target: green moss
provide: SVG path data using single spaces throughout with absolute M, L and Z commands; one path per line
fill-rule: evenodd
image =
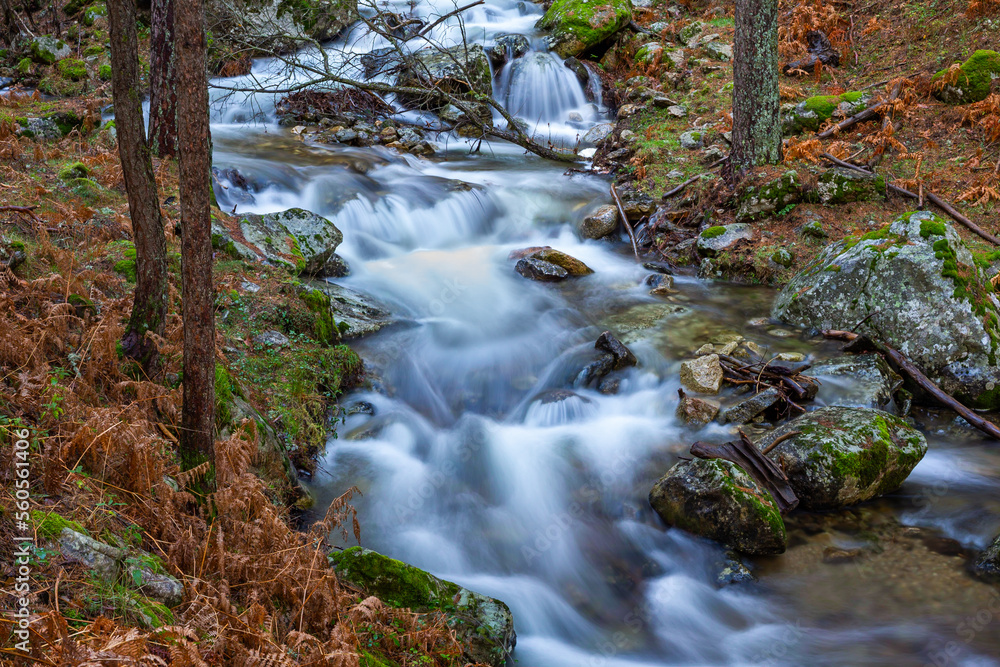
M 592 2 L 585 0 L 555 0 L 537 24 L 540 29 L 552 31 L 555 42 L 555 51 L 562 57 L 575 56 L 590 48 L 605 41 L 627 25 L 632 17 L 631 3 L 627 0 L 608 0 L 602 3 Z
M 57 69 L 61 75 L 73 81 L 84 81 L 88 76 L 86 65 L 83 61 L 71 58 L 67 58 L 57 62 Z
M 123 259 L 116 263 L 113 268 L 116 273 L 125 277 L 127 281 L 132 283 L 136 282 L 137 274 L 136 260 L 132 259 Z
M 933 235 L 945 237 L 946 231 L 944 223 L 936 220 L 922 220 L 920 228 L 920 236 L 925 239 Z M 938 251 L 937 243 L 935 243 L 934 249 Z
M 103 54 L 105 50 L 101 45 L 93 44 L 88 46 L 84 49 L 83 54 L 86 57 L 94 57 L 99 56 Z
M 947 101 L 965 104 L 982 101 L 989 95 L 993 78 L 1000 77 L 1000 53 L 990 50 L 978 50 L 960 67 L 961 73 L 954 86 L 962 91 L 960 96 L 950 96 L 947 88 L 938 92 L 938 96 Z M 945 75 L 946 70 L 941 70 L 933 78 L 934 82 Z
M 300 297 L 311 312 L 315 314 L 314 330 L 313 331 L 315 339 L 323 345 L 332 345 L 341 338 L 341 332 L 334 319 L 331 308 L 330 297 L 324 291 L 313 289 L 301 292 Z
M 86 178 L 90 176 L 91 172 L 89 168 L 81 162 L 75 162 L 64 165 L 59 171 L 58 174 L 61 179 L 65 181 L 69 181 L 80 178 Z
M 701 237 L 705 239 L 710 239 L 720 237 L 726 233 L 726 228 L 723 226 L 714 226 L 708 228 L 701 233 Z
M 104 64 L 99 67 L 98 73 L 99 78 L 103 81 L 109 81 L 112 76 L 112 69 L 110 65 Z
M 341 575 L 391 606 L 416 610 L 455 610 L 454 598 L 461 592 L 458 585 L 440 580 L 425 571 L 403 562 L 360 547 L 353 547 L 340 552 L 335 552 L 329 556 L 330 563 Z
M 30 57 L 25 57 L 19 61 L 14 70 L 19 74 L 23 76 L 29 75 L 31 71 L 32 67 L 32 61 Z
M 216 423 L 219 429 L 221 430 L 232 425 L 232 415 L 230 407 L 233 401 L 234 395 L 234 388 L 232 379 L 226 368 L 217 363 L 215 367 L 215 401 Z
M 769 492 L 763 490 L 761 494 L 752 493 L 746 486 L 736 483 L 726 466 L 716 460 L 712 460 L 721 482 L 721 487 L 741 505 L 747 505 L 753 508 L 754 513 L 768 525 L 775 536 L 779 536 L 783 543 L 786 539 L 786 528 L 777 506 Z M 750 476 L 738 465 L 734 463 L 733 466 L 749 478 Z
M 80 533 L 88 534 L 80 523 L 66 519 L 59 515 L 52 512 L 34 510 L 30 512 L 31 522 L 39 536 L 50 538 L 58 536 L 65 527 Z
M 824 270 L 824 271 L 835 272 L 839 272 L 841 271 L 841 267 L 836 264 L 832 264 L 827 266 Z

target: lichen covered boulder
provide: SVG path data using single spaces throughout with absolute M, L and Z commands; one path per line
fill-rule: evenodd
M 729 249 L 741 240 L 749 240 L 753 238 L 753 231 L 749 224 L 737 223 L 723 226 L 713 226 L 706 229 L 699 234 L 696 244 L 697 252 L 704 257 L 714 257 L 724 251 Z
M 41 35 L 34 38 L 30 43 L 28 47 L 32 59 L 36 62 L 45 65 L 51 65 L 72 55 L 72 50 L 68 44 L 54 37 Z
M 746 223 L 772 216 L 799 202 L 803 199 L 803 186 L 797 172 L 789 169 L 780 176 L 761 183 L 752 183 L 742 189 L 737 198 L 736 223 Z
M 736 464 L 723 460 L 694 459 L 679 462 L 657 481 L 648 497 L 652 507 L 667 524 L 716 541 L 746 554 L 763 555 L 784 553 L 787 538 L 783 519 L 771 494 L 758 486 L 751 476 Z
M 474 592 L 408 564 L 360 547 L 354 547 L 330 555 L 329 559 L 340 580 L 363 590 L 365 594 L 376 596 L 386 604 L 424 614 L 443 614 L 463 648 L 465 662 L 503 667 L 516 641 L 512 614 L 506 604 L 499 600 Z
M 809 370 L 809 375 L 819 378 L 823 383 L 821 394 L 826 403 L 847 406 L 881 408 L 887 405 L 895 392 L 903 382 L 901 377 L 892 369 L 881 355 L 872 353 L 866 354 L 844 355 L 814 364 Z
M 772 312 L 775 318 L 792 324 L 819 329 L 853 329 L 902 352 L 946 392 L 976 408 L 1000 408 L 1000 368 L 997 364 L 997 349 L 1000 342 L 999 304 L 991 286 L 970 252 L 950 224 L 930 212 L 904 214 L 882 229 L 830 244 L 814 262 L 794 277 L 777 296 Z
M 628 24 L 632 17 L 631 2 L 627 0 L 555 0 L 541 19 L 536 24 L 537 28 L 550 31 L 549 42 L 550 48 L 563 58 L 580 55 L 604 42 Z
M 396 86 L 421 89 L 428 92 L 401 96 L 408 102 L 422 108 L 436 110 L 444 108 L 448 103 L 447 99 L 435 91 L 462 98 L 476 95 L 491 98 L 493 91 L 489 57 L 480 44 L 471 44 L 466 47 L 459 46 L 448 49 L 427 48 L 416 51 L 408 61 L 404 63 L 396 79 Z M 480 104 L 474 111 L 474 116 L 487 123 L 493 115 L 487 105 Z
M 840 95 L 820 95 L 809 98 L 797 104 L 787 104 L 782 107 L 782 115 L 783 131 L 785 135 L 792 135 L 807 131 L 817 132 L 824 122 L 835 116 L 847 118 L 867 108 L 870 99 L 861 92 L 848 92 Z
M 218 219 L 213 220 L 212 239 L 215 248 L 226 252 L 235 258 L 248 260 L 259 257 L 299 274 L 316 275 L 321 271 L 343 239 L 342 233 L 332 222 L 314 213 L 301 209 L 289 209 L 278 213 L 241 215 L 237 223 L 238 229 L 231 230 Z
M 884 176 L 863 173 L 845 168 L 835 167 L 822 173 L 818 178 L 817 191 L 820 202 L 827 205 L 837 205 L 852 202 L 867 201 L 886 197 L 886 184 Z
M 958 68 L 957 77 L 946 70 L 937 73 L 932 80 L 943 85 L 934 85 L 936 97 L 949 104 L 967 104 L 982 101 L 990 94 L 992 80 L 1000 77 L 1000 53 L 990 50 L 978 50 Z
M 800 433 L 779 443 L 769 455 L 786 474 L 802 508 L 812 510 L 830 510 L 856 504 L 896 490 L 926 453 L 927 445 L 924 436 L 896 416 L 874 409 L 830 406 L 805 414 L 773 431 L 759 445 L 763 447 L 784 434 L 795 431 Z
M 260 49 L 262 53 L 287 53 L 303 48 L 309 39 L 324 41 L 331 40 L 359 18 L 356 0 L 206 0 L 206 19 L 215 40 L 214 48 L 224 50 L 245 50 L 249 46 Z

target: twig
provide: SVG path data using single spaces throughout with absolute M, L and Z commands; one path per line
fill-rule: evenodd
M 638 248 L 634 232 L 629 222 L 625 211 L 623 205 L 614 185 L 612 184 L 611 189 L 611 193 L 616 204 L 623 223 L 630 238 L 632 244 L 635 257 L 638 258 Z
M 433 22 L 422 29 L 418 34 L 419 37 L 427 34 L 434 28 L 445 20 L 466 10 L 479 5 L 484 4 L 485 0 L 477 0 L 477 1 L 461 7 L 443 15 Z
M 705 174 L 698 174 L 672 189 L 663 195 L 662 195 L 661 199 L 667 199 L 677 195 L 681 192 L 688 186 L 700 179 Z M 710 165 L 707 169 L 711 170 L 721 165 L 729 160 L 729 155 L 723 158 Z
M 799 431 L 791 431 L 786 433 L 785 433 L 778 437 L 761 451 L 761 455 L 766 455 L 772 451 L 777 445 L 784 441 L 802 433 Z
M 996 245 L 1000 245 L 1000 239 L 992 235 L 981 228 L 946 202 L 932 192 L 925 192 L 926 199 L 934 204 L 955 220 L 984 239 Z M 866 174 L 872 174 L 872 172 L 853 164 L 845 162 L 827 153 L 823 153 L 821 157 L 839 166 Z M 892 192 L 914 199 L 919 199 L 919 195 L 889 183 L 885 186 Z
M 886 101 L 881 101 L 869 107 L 855 115 L 817 134 L 815 138 L 822 139 L 827 138 L 860 122 L 870 119 L 876 115 L 879 109 L 886 105 Z
M 823 330 L 823 335 L 827 338 L 847 341 L 856 345 L 865 344 L 885 355 L 895 365 L 903 371 L 923 390 L 941 404 L 951 409 L 973 426 L 995 440 L 1000 441 L 1000 427 L 976 413 L 942 390 L 933 382 L 914 364 L 906 356 L 883 343 L 877 343 L 866 337 L 853 332 L 834 330 Z

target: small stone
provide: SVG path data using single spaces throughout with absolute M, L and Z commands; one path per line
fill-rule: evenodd
M 623 130 L 619 135 L 620 141 L 628 143 L 633 142 L 636 138 L 636 134 L 630 130 Z
M 823 554 L 823 562 L 827 564 L 845 564 L 853 561 L 863 554 L 863 550 L 858 548 L 848 549 L 831 546 L 825 548 Z
M 707 228 L 699 234 L 696 247 L 700 255 L 704 257 L 714 257 L 719 253 L 729 249 L 740 241 L 752 239 L 754 234 L 750 225 L 737 223 L 723 226 L 715 226 Z
M 802 362 L 805 360 L 805 356 L 803 353 L 795 352 L 784 352 L 775 355 L 774 359 L 778 361 L 795 362 Z
M 686 117 L 688 113 L 686 107 L 679 105 L 674 105 L 667 107 L 667 112 L 672 116 L 678 118 L 682 118 Z
M 260 286 L 252 282 L 246 281 L 241 281 L 241 289 L 246 292 L 252 293 L 256 293 L 262 290 Z
M 653 274 L 646 277 L 644 283 L 655 291 L 664 289 L 669 290 L 673 287 L 674 281 L 673 277 L 669 275 L 659 274 Z
M 677 407 L 676 415 L 687 423 L 698 425 L 704 425 L 712 422 L 718 414 L 721 406 L 718 402 L 709 399 L 705 399 L 684 395 L 680 400 Z
M 828 238 L 829 234 L 824 230 L 822 222 L 817 219 L 803 225 L 800 229 L 800 233 L 804 236 L 820 239 Z
M 275 347 L 284 347 L 290 344 L 289 338 L 280 332 L 275 330 L 268 330 L 254 337 L 253 341 L 259 345 Z
M 694 353 L 699 356 L 707 355 L 715 353 L 715 346 L 707 343 L 702 346 Z
M 684 172 L 679 170 L 675 169 L 667 173 L 667 178 L 672 179 L 678 179 L 684 177 Z
M 636 104 L 625 104 L 620 107 L 618 111 L 618 118 L 628 118 L 636 113 L 641 110 L 641 106 Z
M 519 260 L 515 266 L 516 272 L 522 276 L 529 279 L 542 282 L 557 282 L 565 279 L 570 275 L 565 269 L 552 263 L 532 258 L 524 258 Z
M 595 272 L 583 262 L 561 251 L 548 247 L 543 247 L 530 254 L 530 258 L 554 264 L 564 269 L 570 276 L 577 277 L 593 274 Z
M 682 147 L 689 150 L 694 150 L 702 147 L 703 143 L 702 141 L 703 133 L 697 130 L 692 130 L 683 133 L 680 135 L 679 140 Z
M 767 409 L 777 403 L 782 394 L 774 387 L 769 388 L 755 395 L 724 411 L 721 415 L 721 422 L 726 423 L 745 424 L 750 422 Z
M 739 345 L 739 341 L 734 340 L 727 343 L 717 350 L 718 353 L 722 355 L 732 355 L 736 350 Z
M 719 570 L 716 576 L 716 584 L 720 587 L 742 584 L 753 583 L 757 581 L 756 577 L 743 561 L 739 554 L 734 551 L 728 551 L 724 559 L 718 564 Z
M 568 117 L 568 121 L 572 123 L 579 123 L 583 122 L 583 116 L 578 112 L 573 112 L 569 113 Z
M 788 250 L 784 248 L 779 248 L 770 257 L 771 261 L 783 267 L 790 267 L 794 261 L 794 255 Z
M 605 331 L 600 335 L 595 344 L 596 349 L 609 353 L 615 358 L 613 369 L 618 370 L 631 366 L 637 366 L 637 359 L 631 351 L 609 331 Z
M 685 387 L 697 393 L 708 394 L 718 394 L 723 378 L 723 371 L 717 354 L 703 356 L 693 360 L 686 361 L 681 364 L 680 381 Z
M 708 41 L 706 44 L 703 38 L 703 46 L 707 54 L 713 59 L 723 61 L 728 61 L 732 60 L 733 54 L 733 45 L 717 41 Z

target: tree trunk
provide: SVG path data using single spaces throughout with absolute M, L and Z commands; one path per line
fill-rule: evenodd
M 207 44 L 205 31 L 204 0 L 186 0 L 175 5 L 175 55 L 178 131 L 178 143 L 185 148 L 180 152 L 179 166 L 182 236 L 182 276 L 184 351 L 182 430 L 182 453 L 190 461 L 197 457 L 212 457 L 215 403 L 215 338 L 209 181 L 211 164 L 208 91 L 206 69 Z
M 174 37 L 174 0 L 152 0 L 150 76 L 150 107 L 149 142 L 153 151 L 160 157 L 174 157 L 177 153 L 177 98 L 174 84 L 175 78 Z
M 755 166 L 766 164 L 776 164 L 782 162 L 782 131 L 780 119 L 778 35 L 777 13 L 779 0 L 736 0 L 735 15 L 733 116 L 733 144 L 731 154 L 731 165 L 734 176 L 739 177 Z
M 108 0 L 107 5 L 109 15 L 112 73 L 112 86 L 118 147 L 127 194 L 136 254 L 136 286 L 131 317 L 122 341 L 125 354 L 141 362 L 147 373 L 153 374 L 158 361 L 153 344 L 144 335 L 148 331 L 163 335 L 167 304 L 167 268 L 164 226 L 160 211 L 152 161 L 144 130 L 142 108 L 143 93 L 140 83 L 135 7 L 134 0 Z

